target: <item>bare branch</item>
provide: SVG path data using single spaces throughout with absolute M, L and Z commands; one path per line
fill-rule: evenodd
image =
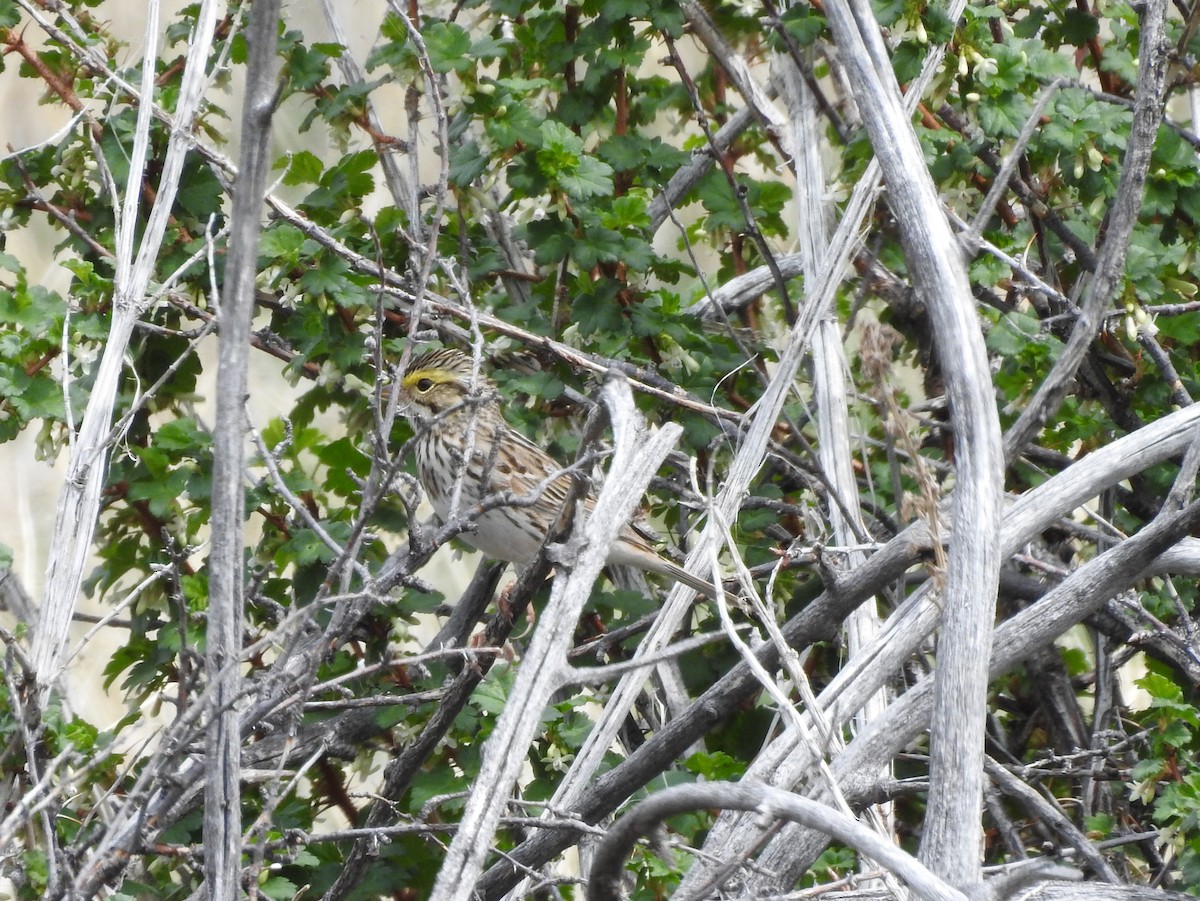
M 932 901 L 965 901 L 966 896 L 942 880 L 892 843 L 843 813 L 802 797 L 763 784 L 707 782 L 702 784 L 679 785 L 664 789 L 638 804 L 615 824 L 601 844 L 595 860 L 587 896 L 590 901 L 619 901 L 623 862 L 641 836 L 647 834 L 664 819 L 672 815 L 715 807 L 753 812 L 763 816 L 784 818 L 824 832 L 841 842 L 854 848 L 905 881 L 920 898 Z
M 1130 237 L 1142 206 L 1143 189 L 1155 140 L 1161 121 L 1169 48 L 1165 35 L 1166 0 L 1152 0 L 1140 8 L 1139 71 L 1133 122 L 1116 196 L 1111 207 L 1095 273 L 1085 288 L 1078 315 L 1067 344 L 1015 424 L 1009 429 L 1004 439 L 1005 457 L 1015 459 L 1061 403 L 1096 336 L 1106 310 L 1110 305 L 1122 280 Z
M 156 193 L 156 202 L 135 253 L 134 237 L 144 169 L 148 161 L 149 125 L 154 106 L 148 103 L 140 106 L 124 215 L 118 226 L 118 253 L 112 321 L 78 436 L 74 436 L 65 487 L 60 497 L 48 565 L 46 589 L 33 646 L 33 657 L 43 695 L 57 678 L 63 648 L 91 548 L 107 466 L 108 440 L 125 352 L 136 322 L 146 308 L 144 299 L 178 188 L 185 156 L 194 143 L 192 128 L 210 78 L 206 68 L 216 26 L 217 2 L 204 1 L 191 44 L 168 147 Z M 149 98 L 153 93 L 154 62 L 159 39 L 157 16 L 158 2 L 150 4 L 141 94 Z
M 230 901 L 241 896 L 242 844 L 240 714 L 235 705 L 241 692 L 240 668 L 243 621 L 244 498 L 243 473 L 245 435 L 243 409 L 247 386 L 250 323 L 254 307 L 260 221 L 270 162 L 268 155 L 270 127 L 275 105 L 275 52 L 279 5 L 277 0 L 260 0 L 253 5 L 247 38 L 250 54 L 241 125 L 241 158 L 234 198 L 229 257 L 221 309 L 212 501 L 212 544 L 209 559 L 210 596 L 206 652 L 206 672 L 212 692 L 206 741 L 204 822 L 206 895 L 212 901 Z
M 955 521 L 972 525 L 957 532 L 950 546 L 943 605 L 944 613 L 938 660 L 938 698 L 932 730 L 931 790 L 921 858 L 960 884 L 977 881 L 982 793 L 981 759 L 987 690 L 986 668 L 999 566 L 999 527 L 1003 461 L 999 454 L 1000 430 L 988 363 L 963 262 L 924 163 L 922 150 L 904 108 L 873 13 L 866 3 L 835 0 L 827 5 L 829 20 L 889 191 L 889 202 L 898 220 L 914 285 L 930 313 L 947 388 L 956 443 L 957 483 L 953 504 Z
M 635 508 L 650 479 L 681 433 L 673 423 L 647 435 L 634 409 L 630 392 L 625 382 L 610 382 L 604 390 L 614 434 L 613 470 L 586 521 L 577 526 L 562 563 L 570 568 L 566 578 L 556 580 L 540 628 L 536 631 L 504 711 L 484 748 L 484 763 L 431 896 L 436 901 L 471 898 L 503 806 L 515 784 L 528 747 L 552 693 L 563 684 L 567 673 L 566 655 L 575 624 L 608 557 L 608 551 Z

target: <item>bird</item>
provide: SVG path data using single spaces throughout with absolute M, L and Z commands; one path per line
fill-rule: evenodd
M 508 424 L 502 412 L 502 402 L 494 381 L 474 366 L 472 358 L 458 349 L 446 347 L 426 351 L 410 362 L 395 388 L 398 411 L 414 425 L 415 455 L 419 481 L 436 514 L 443 524 L 456 514 L 469 513 L 486 498 L 505 498 L 498 506 L 491 506 L 474 516 L 474 528 L 459 537 L 490 558 L 520 565 L 531 563 L 571 493 L 572 475 L 559 462 Z M 725 591 L 661 555 L 650 542 L 627 523 L 610 550 L 607 562 L 661 574 L 712 598 L 729 596 Z M 588 511 L 595 507 L 595 495 L 589 491 L 583 500 Z

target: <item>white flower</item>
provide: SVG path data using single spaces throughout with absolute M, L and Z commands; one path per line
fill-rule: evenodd
M 566 772 L 575 755 L 564 752 L 558 745 L 551 745 L 546 754 L 545 763 L 552 769 L 557 772 Z

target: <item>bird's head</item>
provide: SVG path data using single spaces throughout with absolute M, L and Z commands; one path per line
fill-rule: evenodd
M 482 374 L 474 375 L 472 357 L 452 347 L 427 351 L 411 361 L 399 383 L 398 389 L 400 412 L 412 419 L 426 421 L 472 397 L 477 397 L 494 392 L 494 384 Z

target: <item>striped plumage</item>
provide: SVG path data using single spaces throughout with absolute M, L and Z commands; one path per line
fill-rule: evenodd
M 473 374 L 473 359 L 458 350 L 447 348 L 426 352 L 410 362 L 398 388 L 400 410 L 416 427 L 416 457 L 420 481 L 439 519 L 447 520 L 453 512 L 467 513 L 487 497 L 511 491 L 512 501 L 478 514 L 474 531 L 464 533 L 461 538 L 494 559 L 523 564 L 533 559 L 551 524 L 556 520 L 571 489 L 571 478 L 556 461 L 505 422 L 494 383 L 482 373 Z M 610 552 L 608 562 L 662 574 L 713 597 L 718 589 L 659 555 L 648 542 L 626 524 Z M 466 467 L 463 461 L 468 440 L 473 449 Z M 585 504 L 590 508 L 595 499 L 589 494 Z

